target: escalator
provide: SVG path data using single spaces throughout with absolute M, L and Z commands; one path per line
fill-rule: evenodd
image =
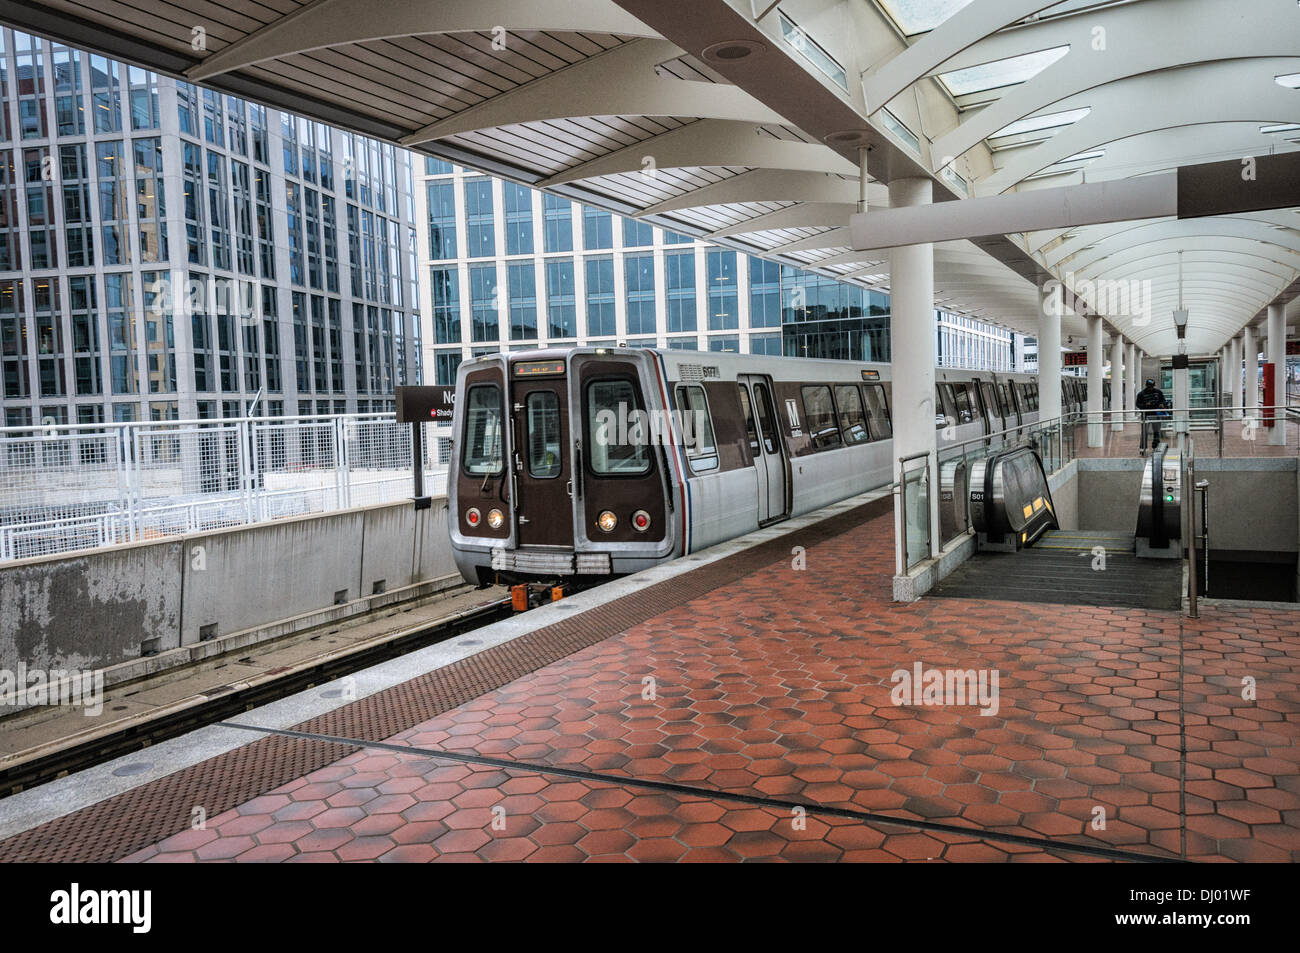
M 998 452 L 969 468 L 969 518 L 977 536 L 977 553 L 931 589 L 929 596 L 1017 601 L 1022 603 L 1129 607 L 1176 610 L 1181 606 L 1182 563 L 1177 559 L 1162 558 L 1169 552 L 1180 553 L 1177 502 L 1181 499 L 1180 464 L 1175 455 L 1157 452 L 1146 469 L 1136 534 L 1110 530 L 1060 530 L 1043 466 L 1032 448 L 1020 446 Z M 955 526 L 960 516 L 948 517 Z M 954 491 L 961 481 L 952 480 Z

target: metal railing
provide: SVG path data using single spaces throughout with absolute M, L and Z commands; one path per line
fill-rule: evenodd
M 397 423 L 393 414 L 338 415 L 63 425 L 0 428 L 0 561 L 11 560 L 253 523 L 289 516 L 330 511 L 400 499 L 412 493 L 411 425 Z M 424 443 L 427 493 L 445 493 L 445 467 L 429 464 L 436 445 L 430 424 Z
M 901 576 L 930 556 L 930 542 L 932 537 L 931 516 L 929 496 L 930 488 L 930 452 L 924 451 L 908 456 L 899 458 L 899 480 L 895 487 L 899 495 L 900 529 L 901 546 L 896 546 L 896 571 Z M 921 466 L 908 469 L 908 464 L 919 460 L 923 461 Z M 909 520 L 909 510 L 915 515 Z

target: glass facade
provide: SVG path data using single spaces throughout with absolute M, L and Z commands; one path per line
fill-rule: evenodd
M 428 180 L 428 223 L 417 225 L 410 154 L 398 148 L 12 30 L 0 29 L 0 369 L 5 423 L 37 424 L 49 416 L 72 421 L 175 419 L 243 413 L 260 390 L 266 397 L 258 407 L 305 413 L 391 410 L 395 385 L 421 380 L 423 328 L 418 314 L 417 227 L 445 260 L 454 260 L 464 247 L 454 191 Z M 437 342 L 460 344 L 461 275 L 454 266 L 431 289 Z M 492 219 L 491 182 L 487 204 L 477 212 Z
M 587 345 L 662 348 L 877 361 L 890 360 L 889 295 L 884 292 L 706 243 L 691 236 L 493 178 L 431 158 L 415 195 L 418 219 L 428 218 L 419 254 L 422 297 L 430 301 L 424 330 L 425 358 L 440 379 L 451 380 L 460 361 L 473 356 L 532 347 Z M 965 317 L 937 311 L 939 352 L 981 367 L 1010 368 L 1014 343 L 1010 333 Z

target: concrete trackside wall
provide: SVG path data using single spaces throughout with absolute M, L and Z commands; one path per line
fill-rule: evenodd
M 100 552 L 25 560 L 0 567 L 0 669 L 15 670 L 20 662 L 38 669 L 89 668 L 140 656 L 145 640 L 158 637 L 175 646 L 181 629 L 182 543 L 175 538 L 165 542 L 132 544 Z
M 0 565 L 0 668 L 13 669 L 22 661 L 32 668 L 101 668 L 244 631 L 291 620 L 284 632 L 310 624 L 315 613 L 372 596 L 436 580 L 457 573 L 448 542 L 446 499 L 434 499 L 429 509 L 417 511 L 409 500 L 67 555 L 44 557 Z

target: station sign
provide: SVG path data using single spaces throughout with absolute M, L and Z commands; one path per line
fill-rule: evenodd
M 454 418 L 455 400 L 455 387 L 450 385 L 427 385 L 423 386 L 399 386 L 395 389 L 397 421 L 403 423 L 430 421 L 438 423 L 450 424 Z
M 1065 367 L 1087 366 L 1087 351 L 1071 352 L 1062 354 L 1062 366 Z

